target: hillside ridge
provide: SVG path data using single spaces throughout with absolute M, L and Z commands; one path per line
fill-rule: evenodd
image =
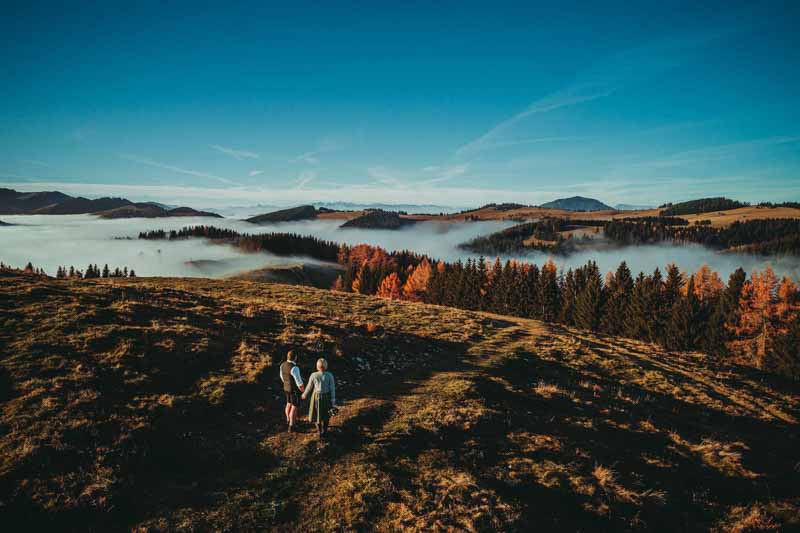
M 527 320 L 299 287 L 241 281 L 154 278 L 66 281 L 0 271 L 0 395 L 2 406 L 0 501 L 11 524 L 25 520 L 29 527 L 162 530 L 234 529 L 315 530 L 571 530 L 693 529 L 726 528 L 746 520 L 774 526 L 793 524 L 799 507 L 792 479 L 800 416 L 797 388 L 750 369 L 724 366 L 700 354 L 669 353 L 652 345 Z M 304 378 L 318 355 L 329 357 L 343 405 L 329 440 L 320 442 L 312 433 L 285 434 L 276 368 L 288 348 L 299 351 Z

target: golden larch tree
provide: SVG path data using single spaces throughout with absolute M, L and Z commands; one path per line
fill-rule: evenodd
M 394 300 L 400 298 L 402 294 L 400 277 L 395 273 L 391 273 L 383 279 L 379 287 L 377 294 L 380 297 Z

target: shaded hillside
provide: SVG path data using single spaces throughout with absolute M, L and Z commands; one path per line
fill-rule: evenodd
M 189 207 L 180 207 L 168 209 L 155 204 L 147 203 L 138 203 L 96 213 L 99 217 L 111 219 L 126 218 L 152 218 L 175 217 L 201 217 L 224 218 L 220 215 L 215 213 L 203 211 L 199 211 Z
M 279 283 L 290 285 L 302 285 L 326 289 L 331 288 L 339 275 L 343 275 L 344 267 L 334 263 L 317 264 L 313 263 L 303 263 L 299 264 L 267 267 L 253 270 L 230 276 L 231 279 Z
M 113 198 L 107 197 L 95 199 L 90 199 L 82 197 L 73 197 L 60 192 L 36 192 L 32 193 L 20 192 L 10 189 L 0 189 L 0 214 L 37 214 L 58 215 L 81 214 L 97 214 L 104 218 L 126 218 L 143 217 L 148 218 L 178 216 L 200 216 L 221 217 L 213 213 L 199 211 L 186 207 L 181 207 L 172 209 L 156 203 L 136 203 L 123 198 Z
M 347 221 L 339 227 L 344 228 L 382 229 L 392 230 L 396 230 L 415 223 L 416 221 L 412 219 L 404 218 L 397 212 L 378 210 L 369 210 L 362 215 Z
M 650 345 L 517 319 L 310 289 L 248 282 L 169 279 L 58 281 L 2 271 L 0 275 L 0 399 L 0 500 L 5 524 L 33 529 L 90 530 L 265 530 L 299 531 L 496 530 L 690 530 L 798 527 L 796 471 L 798 440 L 798 390 L 749 369 L 717 367 L 704 355 L 667 353 Z M 320 353 L 329 357 L 343 405 L 328 441 L 320 442 L 311 433 L 285 434 L 276 367 L 288 349 L 299 350 L 304 377 Z
M 54 191 L 25 193 L 6 188 L 0 188 L 0 214 L 26 214 L 38 209 L 43 208 L 63 202 L 71 197 L 65 194 Z
M 297 206 L 299 207 L 290 208 L 259 215 L 246 219 L 248 223 L 261 224 L 292 221 L 313 219 L 317 217 L 320 211 L 311 205 Z
M 555 209 L 561 209 L 571 211 L 599 211 L 614 210 L 614 208 L 595 199 L 577 196 L 567 198 L 559 199 L 542 204 L 541 207 Z

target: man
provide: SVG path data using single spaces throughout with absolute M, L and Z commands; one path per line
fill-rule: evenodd
M 294 352 L 290 350 L 287 354 L 287 360 L 280 365 L 280 378 L 283 384 L 286 400 L 285 413 L 288 426 L 288 432 L 292 432 L 293 427 L 296 417 L 298 408 L 300 404 L 300 395 L 304 390 L 304 386 L 299 367 L 296 365 Z

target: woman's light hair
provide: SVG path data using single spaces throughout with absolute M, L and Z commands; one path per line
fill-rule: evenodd
M 324 358 L 319 358 L 317 361 L 316 366 L 318 370 L 327 370 L 328 366 L 328 361 Z

